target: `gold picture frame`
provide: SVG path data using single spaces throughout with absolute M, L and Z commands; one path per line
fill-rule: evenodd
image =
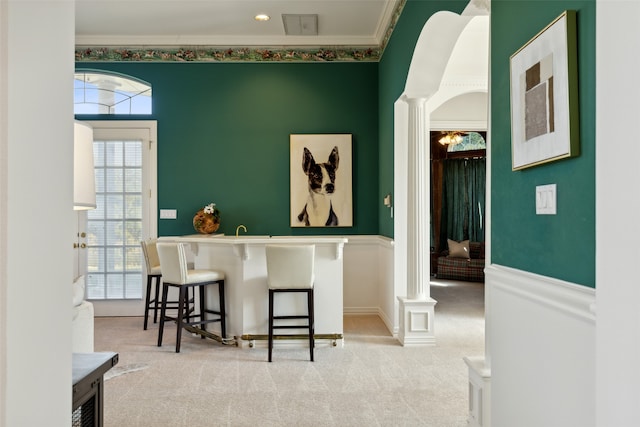
M 576 11 L 567 10 L 558 17 L 510 57 L 512 156 L 512 170 L 519 170 L 561 159 L 579 155 L 578 73 L 577 60 L 577 42 Z

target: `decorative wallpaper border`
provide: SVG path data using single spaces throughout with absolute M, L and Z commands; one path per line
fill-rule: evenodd
M 319 62 L 342 61 L 379 61 L 381 54 L 380 49 L 371 47 L 356 49 L 342 48 L 338 49 L 322 48 L 309 49 L 299 48 L 288 49 L 284 48 L 219 48 L 195 46 L 193 47 L 165 48 L 151 47 L 130 48 L 90 47 L 76 49 L 75 58 L 77 62 L 93 62 L 97 61 L 112 62 L 215 62 Z
M 400 0 L 394 12 L 389 25 L 380 46 L 348 47 L 317 47 L 313 48 L 305 47 L 279 48 L 259 47 L 226 47 L 202 46 L 180 47 L 100 47 L 76 46 L 75 53 L 75 62 L 375 62 L 379 61 L 395 27 L 407 0 Z

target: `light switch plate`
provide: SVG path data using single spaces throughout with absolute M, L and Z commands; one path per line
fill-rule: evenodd
M 160 219 L 177 219 L 177 210 L 175 209 L 161 209 L 160 212 Z
M 557 211 L 557 201 L 556 184 L 550 184 L 546 185 L 536 186 L 536 215 L 556 215 Z

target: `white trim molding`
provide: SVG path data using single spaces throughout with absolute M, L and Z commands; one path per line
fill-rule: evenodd
M 464 357 L 463 360 L 468 367 L 469 377 L 469 400 L 468 404 L 469 410 L 468 423 L 468 427 L 491 427 L 491 369 L 487 366 L 485 357 L 477 356 L 475 357 Z
M 494 264 L 486 267 L 486 332 L 488 343 L 484 361 L 475 360 L 482 381 L 478 382 L 475 373 L 470 373 L 470 382 L 474 387 L 487 386 L 488 393 L 483 393 L 483 408 L 488 404 L 491 423 L 497 426 L 516 425 L 522 427 L 569 425 L 595 427 L 595 340 L 596 336 L 595 289 L 560 280 Z
M 507 267 L 499 266 L 494 264 L 487 267 L 484 274 L 491 276 L 490 283 L 494 291 L 508 292 L 520 298 L 526 299 L 535 304 L 544 305 L 555 310 L 595 325 L 595 289 L 552 278 Z
M 436 343 L 434 324 L 436 301 L 429 297 L 426 299 L 414 299 L 403 297 L 398 297 L 399 303 L 399 320 L 398 339 L 403 346 L 418 346 L 435 345 Z

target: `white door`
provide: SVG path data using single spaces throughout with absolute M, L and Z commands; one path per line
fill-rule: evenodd
M 87 273 L 87 251 L 86 247 L 87 237 L 87 210 L 77 210 L 79 211 L 74 211 L 77 219 L 75 233 L 75 238 L 73 246 L 74 250 L 74 280 L 78 277 Z
M 109 121 L 105 122 L 90 122 L 94 131 L 94 158 L 96 177 L 96 193 L 97 209 L 87 211 L 86 242 L 87 264 L 87 299 L 93 302 L 96 316 L 142 316 L 144 312 L 145 273 L 140 241 L 157 235 L 156 123 L 152 121 L 128 121 L 120 122 Z

